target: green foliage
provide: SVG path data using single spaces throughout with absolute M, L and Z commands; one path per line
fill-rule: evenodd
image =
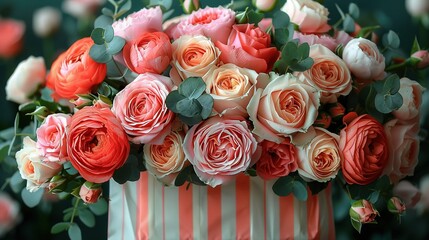
M 254 10 L 247 7 L 246 8 L 243 12 L 241 12 L 236 14 L 236 21 L 238 24 L 242 24 L 249 23 L 254 24 L 256 27 L 260 21 L 264 18 L 264 14 L 263 13 L 255 12 Z
M 56 223 L 53 227 L 52 225 L 51 232 L 53 234 L 57 234 L 61 232 L 65 231 L 70 227 L 70 223 L 68 222 L 58 222 L 60 223 Z
M 349 10 L 349 15 L 354 19 L 358 19 L 360 15 L 360 11 L 358 6 L 354 3 L 350 3 L 349 5 L 348 12 Z
M 43 189 L 38 189 L 37 191 L 33 192 L 28 191 L 25 187 L 23 190 L 22 188 L 21 195 L 22 199 L 26 206 L 32 208 L 39 204 L 40 200 L 41 201 L 44 191 Z
M 90 204 L 89 203 L 88 207 L 95 215 L 100 216 L 106 214 L 108 209 L 108 205 L 105 199 L 104 198 L 100 198 L 96 203 Z
M 382 40 L 382 42 L 383 46 L 389 49 L 398 49 L 400 45 L 400 41 L 399 37 L 394 31 L 390 30 L 387 34 L 383 35 Z
M 295 41 L 289 41 L 282 49 L 281 58 L 275 62 L 274 66 L 274 70 L 279 74 L 283 74 L 287 72 L 293 72 L 297 71 L 301 72 L 311 68 L 314 62 L 312 58 L 309 57 L 309 53 L 310 49 L 309 45 L 307 43 L 299 44 Z
M 176 186 L 181 186 L 187 182 L 198 185 L 202 186 L 206 185 L 205 183 L 200 180 L 196 174 L 192 165 L 188 165 L 182 169 L 176 178 L 174 184 Z
M 285 13 L 281 11 L 277 11 L 273 16 L 273 20 L 274 32 L 273 41 L 276 47 L 280 49 L 283 46 L 288 42 L 292 40 L 293 36 L 294 28 L 294 24 L 290 22 L 290 20 L 289 16 Z
M 86 208 L 82 208 L 78 210 L 78 214 L 79 218 L 83 224 L 84 223 L 87 227 L 94 227 L 95 225 L 95 217 L 93 213 Z
M 417 37 L 415 37 L 413 43 L 411 50 L 410 56 L 411 55 L 416 52 L 421 50 L 420 44 L 419 43 L 417 39 Z
M 276 195 L 281 196 L 287 196 L 292 193 L 298 200 L 302 201 L 306 201 L 308 197 L 307 186 L 306 182 L 303 179 L 298 176 L 284 176 L 286 177 L 281 177 L 277 179 L 272 188 L 272 189 Z
M 113 178 L 117 183 L 122 184 L 128 181 L 135 181 L 139 180 L 140 176 L 141 167 L 139 165 L 139 161 L 141 161 L 136 155 L 132 154 L 130 154 L 125 164 L 114 172 Z
M 68 229 L 68 235 L 71 240 L 81 240 L 82 238 L 81 230 L 79 226 L 75 223 L 72 223 Z

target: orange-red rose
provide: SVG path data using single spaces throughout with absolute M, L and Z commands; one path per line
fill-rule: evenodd
M 358 117 L 351 121 L 345 128 L 341 130 L 339 146 L 343 154 L 342 169 L 344 177 L 347 183 L 352 184 L 366 185 L 376 180 L 381 176 L 389 158 L 389 152 L 387 138 L 383 126 L 375 119 L 369 115 L 365 114 Z
M 77 41 L 65 52 L 60 55 L 53 63 L 47 79 L 47 86 L 54 91 L 53 98 L 58 99 L 62 98 L 69 99 L 73 99 L 77 98 L 76 94 L 85 94 L 89 93 L 103 81 L 106 75 L 107 67 L 106 69 L 106 64 L 96 63 L 89 55 L 90 48 L 93 44 L 92 38 L 87 37 Z
M 71 163 L 85 180 L 96 183 L 100 183 L 108 181 L 113 175 L 114 171 L 123 165 L 128 157 L 130 148 L 126 133 L 123 129 L 120 122 L 108 108 L 85 107 L 72 116 L 69 130 L 67 134 L 67 149 Z

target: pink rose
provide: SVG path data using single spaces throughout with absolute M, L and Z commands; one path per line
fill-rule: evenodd
M 67 150 L 69 159 L 73 166 L 85 180 L 96 183 L 102 183 L 111 179 L 116 169 L 121 168 L 129 156 L 130 147 L 127 136 L 122 127 L 120 122 L 108 108 L 85 107 L 73 114 L 67 134 Z
M 417 118 L 417 121 L 401 124 L 397 119 L 393 119 L 385 124 L 385 130 L 389 145 L 389 150 L 390 150 L 388 162 L 383 173 L 389 176 L 390 180 L 395 183 L 407 176 L 412 176 L 414 173 L 414 169 L 418 162 L 418 156 L 420 143 L 418 134 L 419 130 L 419 123 Z
M 184 35 L 202 35 L 210 38 L 213 43 L 219 41 L 225 44 L 233 26 L 232 25 L 235 23 L 235 14 L 232 10 L 221 7 L 214 8 L 206 7 L 206 8 L 197 10 L 191 14 L 186 18 L 178 23 L 170 32 L 173 39 L 177 39 Z
M 214 68 L 207 73 L 203 78 L 206 84 L 206 92 L 212 95 L 214 101 L 214 105 L 213 107 L 216 112 L 223 115 L 240 115 L 244 117 L 248 116 L 246 108 L 251 98 L 256 90 L 257 79 L 258 75 L 255 71 L 249 69 L 241 68 L 233 64 L 226 64 L 216 68 Z
M 36 130 L 37 136 L 37 147 L 41 152 L 42 155 L 46 158 L 45 161 L 56 162 L 62 162 L 66 160 L 67 156 L 66 134 L 66 130 L 70 123 L 71 116 L 66 114 L 59 113 L 53 114 L 47 116 L 42 125 Z
M 375 119 L 369 115 L 365 114 L 357 117 L 348 123 L 346 127 L 341 130 L 339 146 L 343 154 L 342 171 L 345 179 L 347 183 L 352 184 L 366 185 L 378 179 L 382 174 L 388 162 L 389 156 L 389 151 L 388 140 L 383 126 Z M 347 114 L 344 118 L 348 116 Z
M 373 80 L 379 80 L 384 78 L 385 61 L 384 57 L 378 49 L 375 43 L 367 39 L 363 38 L 356 38 L 348 42 L 348 43 L 344 48 L 342 57 L 348 67 L 355 77 L 357 77 L 360 81 L 367 82 Z
M 330 50 L 324 46 L 319 44 L 310 46 L 310 52 L 309 56 L 315 61 L 311 68 L 300 74 L 305 76 L 304 80 L 319 90 L 322 94 L 321 102 L 326 102 L 331 101 L 332 96 L 336 101 L 336 95 L 340 95 L 347 96 L 352 89 L 352 80 L 350 72 L 343 60 Z
M 420 190 L 411 183 L 408 181 L 400 181 L 399 183 L 395 185 L 393 189 L 393 193 L 394 195 L 399 197 L 404 201 L 405 205 L 407 208 L 411 208 L 415 207 L 418 202 L 419 202 L 421 198 L 421 194 Z
M 257 149 L 257 144 L 256 140 L 251 133 L 244 119 L 231 119 L 215 116 L 199 124 L 195 125 L 187 132 L 183 145 L 185 156 L 191 162 L 198 177 L 207 184 L 213 187 L 226 182 L 231 179 L 237 174 L 244 171 L 253 164 L 255 160 L 259 158 L 255 153 Z
M 144 150 L 144 155 L 145 163 L 147 170 L 160 180 L 162 182 L 167 185 L 173 184 L 175 178 L 183 167 L 186 159 L 184 154 L 183 147 L 184 134 L 177 132 L 173 131 L 168 135 L 166 137 L 163 143 L 158 145 L 149 143 L 144 145 L 143 152 Z
M 10 19 L 0 19 L 0 36 L 2 36 L 0 39 L 0 58 L 10 58 L 15 56 L 21 51 L 22 47 L 22 42 L 25 31 L 25 26 L 24 22 Z
M 96 203 L 100 197 L 102 193 L 102 189 L 100 185 L 98 184 L 94 184 L 90 182 L 85 182 L 81 187 L 79 193 L 80 198 L 82 199 L 84 203 L 90 204 L 92 203 Z
M 291 74 L 280 75 L 270 74 L 271 80 L 265 89 L 258 89 L 248 104 L 247 108 L 250 118 L 254 125 L 253 133 L 261 138 L 278 143 L 282 142 L 284 138 L 293 133 L 300 132 L 306 132 L 309 127 L 313 124 L 317 117 L 319 105 L 320 92 L 312 86 L 300 81 Z
M 324 33 L 331 29 L 327 22 L 329 13 L 328 9 L 319 3 L 315 1 L 311 0 L 288 0 L 281 10 L 285 12 L 289 15 L 291 21 L 299 26 L 299 31 L 305 33 Z
M 101 6 L 105 3 L 105 0 L 65 0 L 63 3 L 62 8 L 65 12 L 77 18 L 87 18 L 94 14 L 99 8 Z
M 35 57 L 31 56 L 20 63 L 16 68 L 13 73 L 8 80 L 5 88 L 6 92 L 6 99 L 20 104 L 26 103 L 31 101 L 29 97 L 35 93 L 39 87 L 44 85 L 46 81 L 46 69 L 44 59 L 41 57 Z
M 379 212 L 373 207 L 372 203 L 364 199 L 360 200 L 353 203 L 349 211 L 351 219 L 354 221 L 362 223 L 369 223 L 374 222 L 376 217 L 379 216 Z
M 400 78 L 400 87 L 399 92 L 403 98 L 403 102 L 402 106 L 398 109 L 393 111 L 392 113 L 395 117 L 401 121 L 406 122 L 418 117 L 420 111 L 420 107 L 422 103 L 422 93 L 424 89 L 418 82 L 411 80 L 407 78 Z
M 298 173 L 306 179 L 313 180 L 320 182 L 326 182 L 334 178 L 341 167 L 342 154 L 339 148 L 339 136 L 328 131 L 322 128 L 317 128 L 316 126 L 314 133 L 311 131 L 301 134 L 306 136 L 309 142 L 302 146 L 298 146 L 299 154 L 299 162 Z
M 173 42 L 172 67 L 171 78 L 178 78 L 185 79 L 189 77 L 201 77 L 205 75 L 209 70 L 213 68 L 218 64 L 220 52 L 209 39 L 203 36 L 192 36 L 186 35 L 179 38 Z M 179 80 L 175 79 L 175 83 Z M 173 76 L 178 74 L 180 76 Z
M 351 36 L 346 32 L 342 30 L 340 31 L 336 31 L 334 37 L 334 38 L 338 45 L 341 44 L 343 45 L 341 46 L 346 46 L 348 43 L 350 41 L 354 39 L 355 38 Z
M 294 30 L 293 39 L 298 39 L 300 44 L 304 43 L 308 43 L 311 47 L 311 45 L 320 44 L 326 47 L 333 52 L 334 52 L 338 44 L 336 40 L 330 36 L 328 35 L 305 34 L 302 33 Z
M 290 142 L 290 138 L 285 138 L 285 140 L 279 144 L 265 140 L 260 143 L 261 148 L 262 152 L 260 158 L 256 163 L 256 167 L 257 175 L 266 180 L 268 180 L 280 177 L 289 175 L 291 172 L 295 172 L 298 168 L 298 152 L 295 146 Z
M 128 15 L 126 18 L 115 21 L 112 25 L 114 32 L 116 36 L 120 36 L 128 41 L 132 41 L 142 35 L 142 33 L 149 32 L 162 32 L 162 13 L 161 9 L 158 5 L 157 7 L 148 9 L 144 8 L 138 11 Z
M 252 24 L 241 24 L 239 25 L 234 25 L 230 35 L 229 36 L 227 44 L 219 41 L 214 43 L 221 50 L 220 60 L 224 63 L 233 63 L 240 67 L 252 69 L 259 73 L 260 72 L 269 72 L 281 54 L 275 47 L 271 47 L 271 39 L 270 35 L 266 33 L 259 28 Z
M 58 163 L 45 161 L 44 157 L 42 156 L 40 151 L 37 149 L 35 141 L 28 137 L 23 138 L 23 148 L 17 152 L 15 156 L 20 174 L 23 179 L 27 180 L 27 184 L 26 188 L 31 192 L 37 191 L 40 187 L 41 188 L 47 187 L 49 179 L 60 172 L 62 168 L 62 165 Z
M 167 109 L 165 102 L 167 96 L 173 87 L 172 79 L 159 75 L 150 73 L 146 73 L 138 76 L 134 81 L 129 84 L 115 96 L 113 103 L 112 111 L 121 123 L 130 141 L 136 144 L 144 144 L 148 143 L 155 144 L 162 144 L 164 138 L 168 135 L 171 130 L 171 124 L 174 118 L 174 113 Z
M 138 37 L 133 41 L 129 42 L 124 46 L 123 51 L 123 55 L 125 63 L 129 69 L 136 73 L 142 74 L 147 72 L 152 73 L 161 74 L 169 65 L 171 60 L 172 54 L 172 48 L 169 37 L 165 33 L 161 32 L 147 32 L 149 33 L 144 33 Z
M 0 237 L 1 237 L 14 227 L 19 221 L 21 216 L 20 215 L 20 207 L 19 203 L 4 193 L 0 193 Z

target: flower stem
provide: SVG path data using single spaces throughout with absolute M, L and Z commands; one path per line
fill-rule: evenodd
M 76 212 L 78 208 L 79 203 L 81 199 L 77 199 L 75 204 L 74 205 L 72 214 L 70 222 L 70 224 L 73 224 L 75 216 L 76 216 Z
M 121 77 L 122 75 L 121 79 L 123 79 L 123 81 L 126 85 L 128 84 L 126 79 L 125 79 L 124 75 L 121 70 L 120 67 L 119 67 L 114 59 L 112 59 L 113 62 L 117 69 L 120 74 Z
M 4 190 L 10 182 L 10 178 L 7 178 L 4 183 L 0 189 L 0 192 L 4 191 Z

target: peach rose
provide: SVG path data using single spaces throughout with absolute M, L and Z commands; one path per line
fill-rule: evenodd
M 351 219 L 358 222 L 365 223 L 369 223 L 374 222 L 376 217 L 379 216 L 379 212 L 373 207 L 372 203 L 364 199 L 360 200 L 353 203 L 349 211 Z
M 298 39 L 300 44 L 304 43 L 308 43 L 311 47 L 311 45 L 320 44 L 324 46 L 333 52 L 334 52 L 338 44 L 336 40 L 330 36 L 328 35 L 307 34 L 304 34 L 300 32 L 294 30 L 293 39 Z
M 61 23 L 62 16 L 60 11 L 56 8 L 48 6 L 37 9 L 34 13 L 33 16 L 33 29 L 36 35 L 43 38 L 45 37 L 49 37 L 50 36 L 57 31 Z
M 31 101 L 29 97 L 35 93 L 39 87 L 45 84 L 46 70 L 44 59 L 41 57 L 35 57 L 31 56 L 23 61 L 19 63 L 13 73 L 8 80 L 5 88 L 6 92 L 6 99 L 20 104 L 26 103 Z
M 343 155 L 342 170 L 344 177 L 347 183 L 352 184 L 366 185 L 378 179 L 382 174 L 388 162 L 389 156 L 389 152 L 388 141 L 383 126 L 375 119 L 369 115 L 365 114 L 360 116 L 359 116 L 346 125 L 347 126 L 341 130 L 339 146 Z
M 417 121 L 401 124 L 397 119 L 393 119 L 385 124 L 385 130 L 389 145 L 390 154 L 388 162 L 384 170 L 384 174 L 388 175 L 392 183 L 396 183 L 403 178 L 407 176 L 412 176 L 414 172 L 414 169 L 418 162 L 418 156 L 420 143 L 418 134 L 419 130 L 419 123 L 417 118 Z
M 18 202 L 13 199 L 8 195 L 2 192 L 1 194 L 0 192 L 0 210 L 1 208 L 0 215 L 0 238 L 4 235 L 10 230 L 19 222 L 21 218 L 20 213 L 20 206 Z
M 10 19 L 0 19 L 0 36 L 2 36 L 0 39 L 0 58 L 10 58 L 16 56 L 22 49 L 22 41 L 24 36 L 25 30 L 25 23 L 21 21 L 18 21 Z
M 123 55 L 125 63 L 129 69 L 136 73 L 142 74 L 148 72 L 152 73 L 161 74 L 169 65 L 171 60 L 172 54 L 172 48 L 169 37 L 165 33 L 161 32 L 150 32 L 148 33 L 144 33 L 133 41 L 129 42 L 124 46 L 123 51 Z
M 355 77 L 357 77 L 360 81 L 364 81 L 379 80 L 384 78 L 385 61 L 384 57 L 380 52 L 377 47 L 375 43 L 367 39 L 363 38 L 356 38 L 348 42 L 348 43 L 344 48 L 342 57 L 348 67 Z
M 122 166 L 128 158 L 130 147 L 127 136 L 122 127 L 120 122 L 108 108 L 84 107 L 72 116 L 69 129 L 67 133 L 67 149 L 70 161 L 75 168 L 85 180 L 96 183 L 102 183 L 108 181 L 113 175 L 114 171 Z
M 305 33 L 324 33 L 331 29 L 331 28 L 327 22 L 329 13 L 328 9 L 319 3 L 315 1 L 311 0 L 288 0 L 280 10 L 286 12 L 289 16 L 291 21 L 299 26 L 299 31 Z
M 393 187 L 393 195 L 400 197 L 404 202 L 406 207 L 407 208 L 411 208 L 415 207 L 418 202 L 419 202 L 421 198 L 421 194 L 419 189 L 412 184 L 411 182 L 407 181 L 401 181 Z
M 256 163 L 256 167 L 257 175 L 264 179 L 264 180 L 268 180 L 280 177 L 289 175 L 291 172 L 295 172 L 298 168 L 298 152 L 295 146 L 291 143 L 290 138 L 285 138 L 285 140 L 279 144 L 265 140 L 258 144 L 262 147 L 261 148 L 262 152 L 260 158 Z
M 233 63 L 238 66 L 255 70 L 257 72 L 269 72 L 281 54 L 275 47 L 271 47 L 271 39 L 270 35 L 266 33 L 259 28 L 252 24 L 241 24 L 239 25 L 234 25 L 230 35 L 229 36 L 227 44 L 220 42 L 214 42 L 221 52 L 220 59 L 224 63 Z
M 191 162 L 198 177 L 207 184 L 213 187 L 226 182 L 231 179 L 237 174 L 244 171 L 253 164 L 255 160 L 259 158 L 255 153 L 257 149 L 257 144 L 256 140 L 251 133 L 244 119 L 232 119 L 215 116 L 199 124 L 193 126 L 187 133 L 184 140 L 183 147 L 186 158 Z
M 393 111 L 392 113 L 395 117 L 401 121 L 406 122 L 418 117 L 420 111 L 420 107 L 422 103 L 422 93 L 424 89 L 418 82 L 411 80 L 407 78 L 400 78 L 400 87 L 399 92 L 403 98 L 403 102 L 402 106 L 398 109 Z
M 173 70 L 179 74 L 181 79 L 185 79 L 189 77 L 201 77 L 205 75 L 210 69 L 216 66 L 219 60 L 220 52 L 209 39 L 203 36 L 192 36 L 186 35 L 181 37 L 174 41 L 172 45 L 173 47 L 172 62 Z
M 49 179 L 60 172 L 62 168 L 62 165 L 58 163 L 45 161 L 41 153 L 36 146 L 36 142 L 29 137 L 25 137 L 23 140 L 23 148 L 17 152 L 15 156 L 20 174 L 23 179 L 27 180 L 27 184 L 26 188 L 31 192 L 37 191 L 40 187 L 41 188 L 47 187 Z
M 42 155 L 46 158 L 45 161 L 56 162 L 62 162 L 66 160 L 67 156 L 66 134 L 66 130 L 70 123 L 71 116 L 66 114 L 59 113 L 53 114 L 47 116 L 44 121 L 42 125 L 38 128 L 36 132 L 37 136 L 37 147 L 41 152 Z
M 58 99 L 62 98 L 69 99 L 76 99 L 78 94 L 85 94 L 89 93 L 101 83 L 105 79 L 107 70 L 106 64 L 96 63 L 89 55 L 90 47 L 94 44 L 91 38 L 87 37 L 76 41 L 67 51 L 63 53 L 53 62 L 50 73 L 48 74 L 47 81 L 47 87 L 53 90 L 53 98 Z
M 160 180 L 163 183 L 168 185 L 172 184 L 175 178 L 183 167 L 186 159 L 182 147 L 184 138 L 184 134 L 177 132 L 173 131 L 168 135 L 167 135 L 162 144 L 158 145 L 149 143 L 144 145 L 143 152 L 144 150 L 144 155 L 145 163 L 147 170 Z
M 282 142 L 284 138 L 293 133 L 298 132 L 306 132 L 309 127 L 313 124 L 317 117 L 319 105 L 320 92 L 312 86 L 300 81 L 291 74 L 286 74 L 281 76 L 271 73 L 271 80 L 265 89 L 258 89 L 248 104 L 247 108 L 250 118 L 254 125 L 253 133 L 264 139 L 278 143 Z
M 98 184 L 94 184 L 90 182 L 85 182 L 81 187 L 79 191 L 79 195 L 83 202 L 88 204 L 95 203 L 97 202 L 100 197 L 102 193 L 102 189 L 100 185 Z
M 128 41 L 132 41 L 142 35 L 142 33 L 151 32 L 162 32 L 162 12 L 161 7 L 157 6 L 149 9 L 144 8 L 136 12 L 130 14 L 123 19 L 118 20 L 113 23 L 112 26 L 114 28 L 114 32 L 116 36 L 120 36 Z
M 223 115 L 240 115 L 244 117 L 248 116 L 246 108 L 251 98 L 256 90 L 256 86 L 258 74 L 254 71 L 249 69 L 241 68 L 233 64 L 226 64 L 216 68 L 214 68 L 207 73 L 203 78 L 206 84 L 206 92 L 212 95 L 214 101 L 214 105 L 213 107 L 215 111 Z
M 201 35 L 205 36 L 213 42 L 219 41 L 225 44 L 227 40 L 232 28 L 232 26 L 235 22 L 235 15 L 234 11 L 226 8 L 220 7 L 215 8 L 207 7 L 206 8 L 197 10 L 181 21 L 176 25 L 169 31 L 170 37 L 176 40 L 177 39 L 184 35 L 193 35 L 191 36 Z
M 307 135 L 313 135 L 309 139 L 312 140 L 303 146 L 298 146 L 299 154 L 299 158 L 298 171 L 300 175 L 306 179 L 313 180 L 320 182 L 326 182 L 334 178 L 337 174 L 341 166 L 342 155 L 339 149 L 339 136 L 330 132 L 324 128 L 315 128 L 314 136 L 312 131 L 303 134 Z
M 160 75 L 150 73 L 146 73 L 138 76 L 134 81 L 129 84 L 114 97 L 112 111 L 120 121 L 130 141 L 136 144 L 144 144 L 148 143 L 155 144 L 162 144 L 162 143 L 171 130 L 171 124 L 174 118 L 174 113 L 167 109 L 165 102 L 166 97 L 173 88 L 173 84 L 170 78 Z
M 321 102 L 327 102 L 331 98 L 337 95 L 347 96 L 352 89 L 352 81 L 350 72 L 343 60 L 330 50 L 324 46 L 319 44 L 310 46 L 310 52 L 309 56 L 315 61 L 311 68 L 304 72 L 299 74 L 306 76 L 303 80 L 308 82 L 322 92 Z

